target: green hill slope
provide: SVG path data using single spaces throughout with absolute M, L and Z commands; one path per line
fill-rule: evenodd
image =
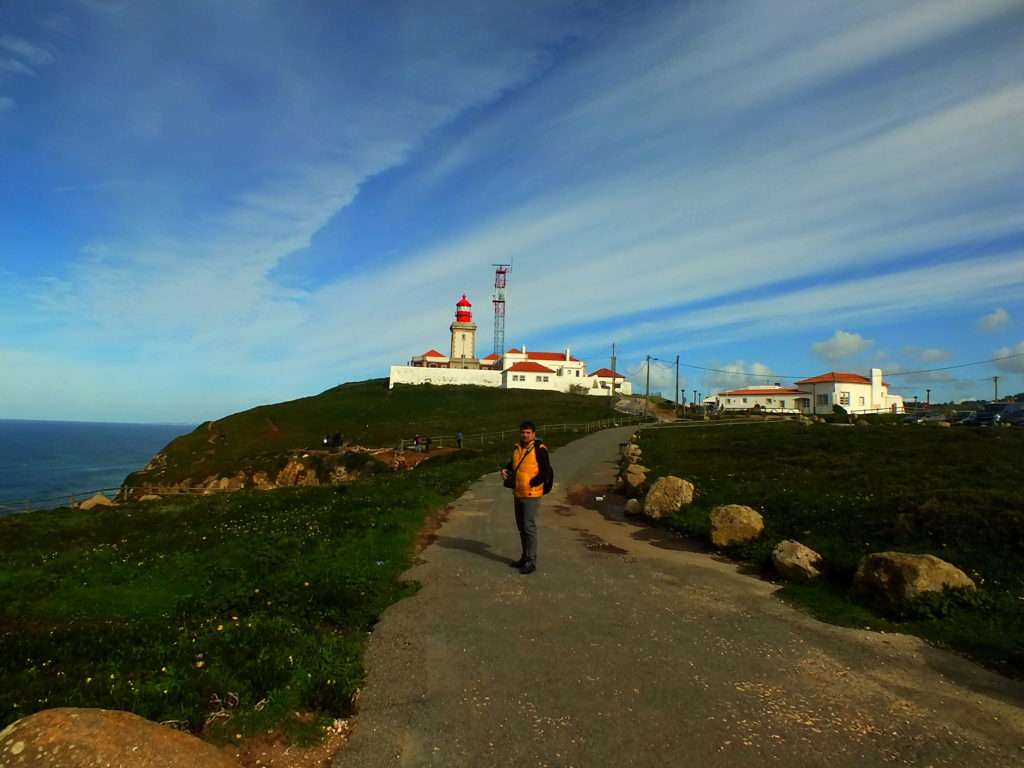
M 130 476 L 125 485 L 168 484 L 217 475 L 226 476 L 240 470 L 276 466 L 289 450 L 320 447 L 323 434 L 340 432 L 346 440 L 362 446 L 391 446 L 418 433 L 433 435 L 461 432 L 468 434 L 514 429 L 521 420 L 529 418 L 538 424 L 573 423 L 600 419 L 613 414 L 608 399 L 591 396 L 467 386 L 397 386 L 390 391 L 384 379 L 340 385 L 320 394 L 283 403 L 261 406 L 201 425 L 192 432 L 175 439 L 162 452 L 160 462 Z

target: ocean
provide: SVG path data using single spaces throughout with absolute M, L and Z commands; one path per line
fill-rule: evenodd
M 127 475 L 141 468 L 172 439 L 193 429 L 187 425 L 145 424 L 12 420 L 0 419 L 0 516 L 24 508 L 24 500 L 32 499 L 32 508 L 50 508 L 67 504 L 69 497 L 100 489 L 119 487 Z

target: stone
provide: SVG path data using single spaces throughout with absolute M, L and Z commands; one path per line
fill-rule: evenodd
M 935 556 L 892 552 L 882 552 L 868 555 L 861 559 L 854 577 L 853 588 L 854 594 L 887 611 L 898 611 L 912 601 L 930 593 L 941 593 L 945 588 L 972 590 L 976 588 L 975 582 L 957 567 Z
M 278 474 L 276 478 L 276 485 L 280 487 L 293 486 L 316 486 L 320 484 L 315 469 L 306 467 L 300 460 L 294 459 L 289 461 L 283 469 Z
M 114 506 L 114 502 L 102 493 L 97 493 L 92 497 L 82 502 L 79 506 L 80 509 L 85 510 L 90 510 L 98 506 Z
M 240 764 L 230 758 L 226 752 L 191 735 L 162 726 L 131 713 L 111 710 L 74 708 L 56 708 L 41 711 L 17 721 L 0 733 L 0 765 L 23 765 L 35 768 L 93 768 L 97 766 L 131 766 L 135 768 L 240 768 Z
M 718 547 L 724 547 L 754 540 L 763 532 L 764 528 L 763 518 L 757 511 L 748 506 L 736 504 L 728 504 L 715 507 L 710 514 L 711 532 L 711 542 Z
M 872 426 L 869 424 L 871 423 L 866 420 L 862 419 L 859 419 L 855 422 L 857 427 L 867 427 Z
M 952 426 L 951 422 L 945 421 L 941 421 L 936 423 L 936 426 L 942 428 L 949 428 Z
M 270 490 L 276 487 L 266 472 L 262 471 L 256 471 L 252 477 L 252 485 L 259 490 Z
M 772 562 L 778 574 L 789 581 L 808 581 L 821 577 L 822 559 L 817 552 L 795 540 L 785 540 L 776 545 L 772 552 Z
M 139 501 L 146 502 L 155 501 L 159 501 L 162 497 L 158 495 L 154 494 L 145 494 L 139 498 Z
M 644 514 L 656 520 L 678 511 L 684 506 L 692 503 L 694 496 L 694 485 L 689 481 L 670 475 L 658 479 L 652 484 L 645 497 L 643 505 Z
M 633 498 L 627 500 L 625 506 L 624 511 L 627 516 L 635 517 L 642 515 L 643 509 L 641 502 L 637 499 Z
M 646 467 L 634 464 L 629 466 L 623 471 L 622 476 L 624 491 L 628 497 L 636 497 L 642 494 L 647 485 L 647 475 L 648 471 Z

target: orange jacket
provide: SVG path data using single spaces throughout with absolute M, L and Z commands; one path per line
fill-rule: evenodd
M 541 471 L 541 466 L 547 463 L 547 449 L 538 439 L 529 446 L 524 447 L 517 443 L 513 451 L 511 463 L 506 467 L 515 474 L 515 482 L 514 495 L 518 498 L 535 498 L 543 496 L 543 475 Z

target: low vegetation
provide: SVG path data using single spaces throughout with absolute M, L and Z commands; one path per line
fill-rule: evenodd
M 428 460 L 411 472 L 380 473 L 349 485 L 188 497 L 85 511 L 63 509 L 0 518 L 0 728 L 31 712 L 55 706 L 88 706 L 129 710 L 157 721 L 170 721 L 215 740 L 277 726 L 314 734 L 326 718 L 348 715 L 363 677 L 361 658 L 367 635 L 383 608 L 414 588 L 398 579 L 410 563 L 416 536 L 427 516 L 458 496 L 474 480 L 505 462 L 512 435 L 505 443 L 468 448 Z M 377 424 L 372 440 L 419 432 L 512 428 L 526 415 L 540 423 L 609 416 L 607 402 L 597 398 L 571 398 L 543 393 L 499 392 L 507 401 L 480 393 L 422 389 L 390 397 L 377 386 L 365 384 L 348 388 Z M 350 403 L 335 412 L 301 413 L 303 428 L 268 407 L 292 441 L 344 426 L 343 415 L 354 425 L 357 413 Z M 242 415 L 224 420 L 231 435 L 245 435 L 244 424 L 257 425 L 260 418 Z M 578 436 L 561 432 L 543 436 L 554 447 Z M 404 409 L 402 422 L 384 405 L 397 399 Z M 443 412 L 463 414 L 459 423 L 445 422 Z
M 608 416 L 611 408 L 605 398 L 547 392 L 466 386 L 417 386 L 399 385 L 389 391 L 385 378 L 337 386 L 318 395 L 277 404 L 261 406 L 201 425 L 192 432 L 175 439 L 161 452 L 167 461 L 158 471 L 138 472 L 127 478 L 126 485 L 169 484 L 216 475 L 228 475 L 242 470 L 279 469 L 285 453 L 297 449 L 320 447 L 324 434 L 340 432 L 345 440 L 362 446 L 389 447 L 418 433 L 429 435 L 453 435 L 460 430 L 471 439 L 475 435 L 513 429 L 526 414 L 538 424 L 593 421 Z
M 770 571 L 770 551 L 781 539 L 796 539 L 823 555 L 826 571 L 823 584 L 785 587 L 781 596 L 804 606 L 823 619 L 856 626 L 899 628 L 955 649 L 1013 675 L 1024 675 L 1024 463 L 1024 429 L 947 429 L 901 425 L 879 418 L 872 427 L 802 426 L 790 422 L 644 432 L 643 461 L 655 475 L 676 474 L 694 482 L 699 492 L 695 503 L 667 520 L 669 527 L 707 541 L 709 511 L 718 504 L 742 503 L 761 511 L 767 528 L 761 538 L 731 553 Z M 980 587 L 972 599 L 943 597 L 917 605 L 898 624 L 878 618 L 848 597 L 856 565 L 865 554 L 887 550 L 935 554 L 968 572 Z

